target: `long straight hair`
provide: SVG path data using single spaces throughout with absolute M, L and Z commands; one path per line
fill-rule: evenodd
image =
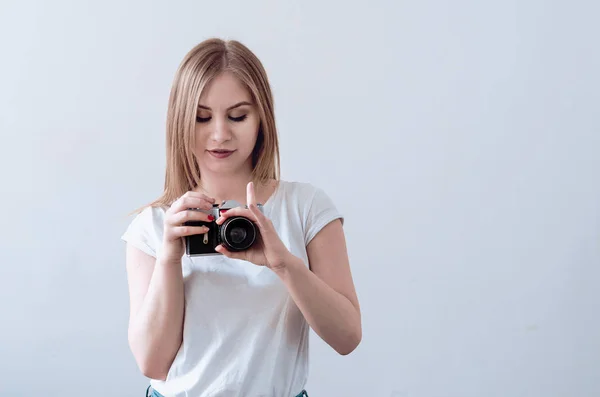
M 224 72 L 231 72 L 245 85 L 258 109 L 260 120 L 258 135 L 252 154 L 252 180 L 257 184 L 266 182 L 270 179 L 275 179 L 278 183 L 280 176 L 280 159 L 272 93 L 265 69 L 255 54 L 239 41 L 210 38 L 198 44 L 187 53 L 178 67 L 173 81 L 169 99 L 166 126 L 166 169 L 163 194 L 149 205 L 153 207 L 170 206 L 177 198 L 201 184 L 201 176 L 199 166 L 192 150 L 195 146 L 195 127 L 198 103 L 204 89 L 212 79 Z

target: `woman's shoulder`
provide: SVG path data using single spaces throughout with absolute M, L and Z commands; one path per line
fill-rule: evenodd
M 143 222 L 147 224 L 147 226 L 151 224 L 153 225 L 155 224 L 162 227 L 166 211 L 166 207 L 162 206 L 154 205 L 147 205 L 138 211 L 133 218 L 132 222 Z
M 282 182 L 282 186 L 283 195 L 288 202 L 295 203 L 302 212 L 304 212 L 305 216 L 309 216 L 309 212 L 319 211 L 321 209 L 325 207 L 335 207 L 334 203 L 325 188 L 313 183 L 304 181 L 293 181 L 287 180 Z
M 166 208 L 159 206 L 148 205 L 139 210 L 132 218 L 121 237 L 124 240 L 128 242 L 152 256 L 156 256 L 156 250 L 162 238 L 164 220 Z
M 322 228 L 330 222 L 339 218 L 344 224 L 344 217 L 340 212 L 331 198 L 324 188 L 316 184 L 304 181 L 284 181 L 283 185 L 287 202 L 297 208 L 300 217 L 304 235 L 305 244 L 307 245 Z
M 152 205 L 148 205 L 143 207 L 133 214 L 125 233 L 126 236 L 140 235 L 144 235 L 149 238 L 153 237 L 162 236 L 164 222 L 166 209 L 165 207 Z
M 280 188 L 284 191 L 287 196 L 296 198 L 305 202 L 310 199 L 324 189 L 312 183 L 304 181 L 288 180 L 280 180 Z

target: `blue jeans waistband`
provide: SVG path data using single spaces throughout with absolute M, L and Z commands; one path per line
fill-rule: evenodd
M 146 397 L 165 397 L 158 392 L 149 386 L 148 387 L 146 391 Z M 303 390 L 295 397 L 308 397 L 307 391 Z

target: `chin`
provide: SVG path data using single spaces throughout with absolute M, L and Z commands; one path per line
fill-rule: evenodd
M 242 170 L 245 168 L 245 164 L 237 162 L 233 162 L 229 163 L 217 164 L 212 163 L 205 166 L 210 172 L 214 173 L 233 174 Z
M 210 164 L 205 167 L 211 172 L 216 173 L 230 173 L 235 171 L 239 169 L 239 165 L 235 164 L 222 164 L 218 165 L 212 164 Z

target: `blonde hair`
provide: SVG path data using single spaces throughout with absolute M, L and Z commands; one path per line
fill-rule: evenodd
M 204 89 L 212 79 L 224 72 L 231 72 L 245 85 L 257 107 L 260 119 L 258 138 L 252 154 L 252 180 L 257 184 L 265 183 L 270 179 L 280 180 L 280 163 L 279 146 L 274 113 L 274 104 L 271 90 L 264 67 L 254 53 L 241 43 L 235 40 L 224 40 L 217 38 L 210 38 L 198 44 L 187 53 L 178 67 L 173 81 L 169 99 L 166 126 L 166 168 L 164 190 L 161 196 L 150 204 L 150 206 L 169 206 L 183 194 L 201 184 L 200 170 L 192 150 L 195 144 L 195 126 L 198 103 Z

